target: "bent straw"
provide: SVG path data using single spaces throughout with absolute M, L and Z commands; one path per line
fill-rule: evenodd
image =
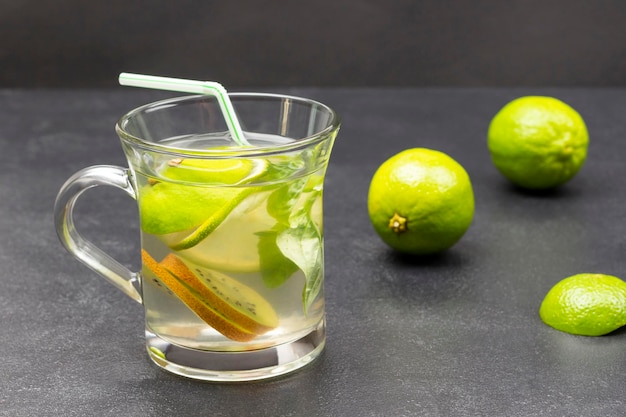
M 236 143 L 240 145 L 250 145 L 245 137 L 227 92 L 225 88 L 219 83 L 210 81 L 199 81 L 165 77 L 153 76 L 129 73 L 121 73 L 119 76 L 119 85 L 172 91 L 199 94 L 212 95 L 216 97 L 225 119 L 226 123 L 231 134 Z

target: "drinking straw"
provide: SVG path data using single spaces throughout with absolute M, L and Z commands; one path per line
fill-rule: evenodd
M 130 73 L 122 73 L 118 76 L 120 85 L 146 88 L 198 94 L 212 95 L 216 97 L 224 117 L 229 130 L 236 143 L 240 145 L 250 145 L 245 137 L 227 92 L 226 90 L 220 83 L 211 81 L 201 81 L 146 75 Z

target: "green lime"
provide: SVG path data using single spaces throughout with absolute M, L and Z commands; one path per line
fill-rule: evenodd
M 224 188 L 217 191 L 195 186 L 189 186 L 166 182 L 157 182 L 159 183 L 144 186 L 139 193 L 139 210 L 142 230 L 147 233 L 161 235 L 193 229 L 199 226 L 208 218 L 220 208 L 238 198 L 242 190 L 235 188 Z
M 174 159 L 169 162 L 167 167 L 162 171 L 162 176 L 167 179 L 185 182 L 196 183 L 203 185 L 234 185 L 246 183 L 258 177 L 265 172 L 267 165 L 264 160 L 236 159 Z
M 589 336 L 600 336 L 612 332 L 626 324 L 626 282 L 614 276 L 599 274 L 583 273 L 566 278 L 559 282 L 547 293 L 540 307 L 539 314 L 544 323 L 556 329 L 573 334 Z
M 236 186 L 250 182 L 264 174 L 268 164 L 265 160 L 210 159 L 173 159 L 162 172 L 162 179 L 144 186 L 139 193 L 139 207 L 142 231 L 153 234 L 161 235 L 194 229 L 204 225 L 202 236 L 205 236 L 217 227 L 234 208 L 251 192 L 252 188 Z
M 453 246 L 465 233 L 473 220 L 474 210 L 474 196 L 469 176 L 463 167 L 448 155 L 439 151 L 422 148 L 415 148 L 403 151 L 390 158 L 381 165 L 375 173 L 371 181 L 368 197 L 368 211 L 372 225 L 383 241 L 398 251 L 414 254 L 426 254 L 439 252 Z
M 589 138 L 587 128 L 580 114 L 567 104 L 555 98 L 539 96 L 525 96 L 514 100 L 505 105 L 492 119 L 488 132 L 488 146 L 493 163 L 502 174 L 516 185 L 530 189 L 543 189 L 552 188 L 568 181 L 579 171 L 586 159 Z

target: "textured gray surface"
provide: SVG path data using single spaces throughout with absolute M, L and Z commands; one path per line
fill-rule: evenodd
M 94 164 L 125 164 L 113 127 L 119 115 L 136 105 L 161 97 L 160 93 L 118 89 L 69 92 L 0 90 L 0 232 L 0 324 L 0 416 L 160 416 L 164 415 L 363 416 L 441 415 L 446 416 L 624 416 L 626 372 L 626 334 L 623 330 L 602 338 L 576 337 L 543 326 L 536 312 L 546 291 L 560 279 L 583 270 L 626 276 L 624 256 L 626 223 L 625 196 L 626 90 L 560 89 L 381 89 L 293 89 L 286 92 L 318 99 L 336 108 L 343 117 L 343 126 L 334 150 L 326 182 L 325 208 L 328 339 L 326 351 L 315 363 L 296 374 L 275 381 L 237 385 L 199 383 L 169 375 L 150 363 L 144 351 L 142 308 L 64 252 L 55 235 L 52 217 L 53 198 L 65 179 L 82 167 Z M 473 181 L 477 201 L 475 222 L 462 240 L 447 253 L 424 259 L 400 257 L 388 250 L 371 229 L 366 210 L 367 189 L 375 168 L 392 154 L 417 145 L 446 151 L 466 167 Z M 492 167 L 485 145 L 486 128 L 492 115 L 511 98 L 532 93 L 555 95 L 578 109 L 588 123 L 591 139 L 588 161 L 577 177 L 557 192 L 539 195 L 520 192 L 507 184 Z M 88 192 L 78 205 L 78 227 L 90 238 L 135 270 L 139 264 L 137 219 L 134 202 L 121 192 L 102 188 Z

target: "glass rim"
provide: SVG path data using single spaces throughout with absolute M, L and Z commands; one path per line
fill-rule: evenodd
M 208 149 L 204 150 L 174 147 L 147 140 L 131 134 L 124 129 L 125 124 L 135 116 L 152 108 L 156 108 L 162 106 L 173 105 L 183 102 L 212 97 L 205 95 L 188 95 L 164 99 L 148 103 L 132 109 L 119 118 L 115 126 L 116 132 L 122 140 L 132 145 L 151 151 L 179 156 L 214 157 L 252 156 L 286 152 L 306 147 L 326 139 L 331 132 L 336 132 L 341 124 L 341 118 L 332 108 L 318 101 L 311 99 L 287 94 L 244 92 L 228 93 L 232 99 L 244 98 L 261 99 L 287 99 L 296 102 L 320 107 L 330 114 L 331 118 L 326 127 L 308 136 L 294 139 L 293 141 L 278 145 L 258 147 L 236 147 L 224 149 Z

